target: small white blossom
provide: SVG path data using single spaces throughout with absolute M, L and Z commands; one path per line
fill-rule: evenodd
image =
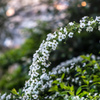
M 49 76 L 45 73 L 41 75 L 40 79 L 47 80 L 49 80 Z
M 94 23 L 95 23 L 95 20 L 91 21 L 88 21 L 88 26 L 89 26 Z
M 75 24 L 72 22 L 70 22 L 69 25 L 72 26 Z
M 86 63 L 83 63 L 82 67 L 85 67 L 86 65 Z
M 64 29 L 64 33 L 67 35 L 68 32 L 67 31 L 65 27 Z
M 4 100 L 7 94 L 5 93 L 1 96 L 1 100 Z
M 44 67 L 42 70 L 42 73 L 45 73 L 46 71 L 46 69 Z
M 84 28 L 85 26 L 85 24 L 84 23 L 80 23 L 80 28 Z
M 38 98 L 38 95 L 32 95 L 33 98 L 36 99 Z
M 64 29 L 61 27 L 60 30 L 61 31 Z
M 92 32 L 93 30 L 94 29 L 90 26 L 86 28 L 87 33 L 88 32 Z
M 66 78 L 66 80 L 70 80 L 70 76 Z
M 92 83 L 94 81 L 91 80 L 88 82 Z
M 96 21 L 100 21 L 100 17 L 96 16 L 96 20 L 95 18 Z
M 71 32 L 67 35 L 71 38 L 72 38 L 74 33 L 72 32 Z
M 79 28 L 78 33 L 81 33 L 82 29 Z

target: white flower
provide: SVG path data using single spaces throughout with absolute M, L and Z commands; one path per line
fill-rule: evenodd
M 79 83 L 80 86 L 82 84 L 80 80 Z
M 36 77 L 40 74 L 35 71 L 31 74 L 32 78 L 33 76 Z
M 64 32 L 67 36 L 67 34 L 68 33 L 65 27 L 64 28 Z
M 80 23 L 80 28 L 84 28 L 85 26 L 85 24 L 84 23 Z
M 58 36 L 58 41 L 62 41 L 62 36 Z
M 58 73 L 59 74 L 61 74 L 61 70 L 59 68 Z
M 96 63 L 94 66 L 94 69 L 97 69 L 98 67 Z
M 61 36 L 63 34 L 60 32 L 58 32 L 59 36 Z
M 69 68 L 66 68 L 67 73 L 69 73 Z
M 92 83 L 94 81 L 91 80 L 88 82 Z
M 55 75 L 57 74 L 57 71 L 55 71 L 53 72 L 51 73 Z
M 66 80 L 70 80 L 70 76 L 66 78 Z
M 45 73 L 46 71 L 46 69 L 44 67 L 42 70 L 42 73 Z
M 89 16 L 84 16 L 83 18 L 82 16 L 82 20 L 84 20 Z
M 36 79 L 34 79 L 34 83 L 37 84 L 38 82 L 38 80 Z
M 82 30 L 79 28 L 78 33 L 81 33 Z
M 45 73 L 41 75 L 40 79 L 49 80 L 49 76 Z
M 89 26 L 94 23 L 95 23 L 94 19 L 93 21 L 88 21 L 88 26 Z
M 81 23 L 85 22 L 85 20 L 80 20 L 80 24 Z
M 74 66 L 73 65 L 69 68 L 72 69 Z
M 37 64 L 35 67 L 36 70 L 39 70 L 40 68 L 39 64 L 38 66 Z
M 64 29 L 61 27 L 60 30 L 61 31 Z
M 87 33 L 88 32 L 92 32 L 93 30 L 94 29 L 90 26 L 86 28 Z
M 34 94 L 38 95 L 39 93 L 39 91 L 33 91 Z
M 64 73 L 65 71 L 65 67 L 62 67 L 61 69 Z
M 75 24 L 72 22 L 70 22 L 69 25 L 72 26 Z
M 6 96 L 6 93 L 5 93 L 1 96 L 1 100 L 4 100 Z
M 71 38 L 72 38 L 74 33 L 72 32 L 71 32 L 67 35 Z
M 78 81 L 79 79 L 79 77 L 77 77 L 74 79 Z
M 53 40 L 52 47 L 53 50 L 55 50 L 58 44 L 59 43 L 55 40 Z
M 83 63 L 82 67 L 85 67 L 86 65 L 86 63 Z
M 75 81 L 73 77 L 72 82 L 74 82 Z
M 96 20 L 95 18 L 96 21 L 100 21 L 100 17 L 96 16 Z
M 38 95 L 32 95 L 33 98 L 36 99 L 38 98 Z
M 50 33 L 48 34 L 46 40 L 48 41 L 56 37 L 57 35 L 55 31 L 54 34 Z
M 57 79 L 60 83 L 61 82 L 61 78 L 57 78 L 56 81 Z

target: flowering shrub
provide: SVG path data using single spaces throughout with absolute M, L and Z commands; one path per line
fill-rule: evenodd
M 67 37 L 72 38 L 76 32 L 81 33 L 81 31 L 91 32 L 95 29 L 100 31 L 100 17 L 96 17 L 96 18 L 94 21 L 93 19 L 86 16 L 84 17 L 83 17 L 79 24 L 75 22 L 70 22 L 66 27 L 62 28 L 61 28 L 52 34 L 53 33 L 49 33 L 45 41 L 44 39 L 39 48 L 33 56 L 33 61 L 29 69 L 29 73 L 30 77 L 28 81 L 25 82 L 25 85 L 21 91 L 20 89 L 18 93 L 15 89 L 11 90 L 14 95 L 11 94 L 7 95 L 6 93 L 0 96 L 0 99 L 3 100 L 5 99 L 8 100 L 12 98 L 18 100 L 16 99 L 27 100 L 46 100 L 44 99 L 50 100 L 48 99 L 53 100 L 57 97 L 57 99 L 55 100 L 63 99 L 67 100 L 71 98 L 73 100 L 79 99 L 82 100 L 89 97 L 94 99 L 93 95 L 97 95 L 98 98 L 99 94 L 99 91 L 97 85 L 100 84 L 98 77 L 100 77 L 100 76 L 97 72 L 100 70 L 99 65 L 100 67 L 100 63 L 97 61 L 100 61 L 99 57 L 91 56 L 93 57 L 91 61 L 90 56 L 85 56 L 74 58 L 73 59 L 61 64 L 56 67 L 51 71 L 48 71 L 48 67 L 49 67 L 51 63 L 50 64 L 49 58 L 51 51 L 56 50 L 57 47 L 59 43 L 63 40 L 69 38 Z M 95 85 L 96 89 L 92 90 L 93 85 L 94 87 Z M 75 64 L 79 61 L 81 65 Z M 96 67 L 93 69 L 89 68 L 94 66 Z M 64 74 L 61 76 L 62 73 L 66 73 Z M 75 86 L 76 89 L 74 89 L 74 84 Z M 47 91 L 45 94 L 45 90 Z M 98 74 L 96 75 L 93 74 Z M 96 78 L 97 80 L 94 79 Z M 78 91 L 77 89 L 78 87 Z M 51 94 L 50 92 L 51 90 Z M 75 95 L 76 93 L 76 97 Z
M 64 62 L 63 62 L 52 70 L 52 72 L 50 72 L 51 78 L 53 82 L 52 81 L 51 87 L 49 91 L 50 92 L 52 92 L 52 98 L 57 99 L 57 98 L 64 99 L 65 97 L 67 98 L 66 100 L 70 98 L 72 99 L 70 100 L 74 100 L 75 99 L 72 98 L 76 98 L 75 100 L 77 99 L 80 97 L 80 100 L 85 100 L 83 99 L 87 100 L 86 99 L 85 97 L 87 97 L 87 99 L 91 99 L 96 100 L 99 98 L 100 98 L 100 89 L 99 91 L 100 85 L 100 78 L 99 80 L 100 74 L 99 75 L 100 67 L 100 57 L 97 57 L 93 55 L 89 55 L 85 56 L 83 54 L 80 58 L 80 56 L 76 58 L 70 59 L 72 60 L 68 60 Z M 86 96 L 84 97 L 82 96 Z M 56 94 L 58 95 L 55 95 Z

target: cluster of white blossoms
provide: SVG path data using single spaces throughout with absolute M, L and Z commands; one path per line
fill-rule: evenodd
M 0 100 L 6 100 L 4 99 L 9 100 L 10 100 L 12 95 L 11 96 L 11 92 L 8 96 L 7 93 L 4 93 L 2 96 L 0 93 Z
M 54 80 L 54 78 L 50 77 L 53 75 L 54 77 L 54 75 L 58 77 L 56 80 L 59 80 L 57 81 L 61 82 L 61 77 L 59 77 L 59 73 L 60 75 L 64 73 L 65 73 L 69 76 L 66 78 L 66 82 L 65 82 L 67 86 L 68 84 L 69 79 L 70 81 L 70 86 L 71 84 L 71 83 L 75 83 L 80 86 L 81 86 L 81 82 L 82 83 L 80 78 L 78 76 L 74 77 L 70 76 L 72 75 L 70 74 L 76 71 L 77 71 L 78 68 L 81 68 L 86 66 L 86 63 L 83 63 L 81 66 L 77 64 L 82 61 L 83 61 L 83 57 L 82 59 L 79 55 L 78 57 L 73 57 L 72 59 L 68 60 L 64 61 L 66 62 L 61 62 L 61 64 L 60 64 L 55 67 L 50 71 L 49 71 L 48 75 L 49 74 L 48 76 L 51 78 L 45 83 L 41 89 L 41 91 L 44 91 L 47 87 L 51 88 L 52 84 L 52 83 Z M 99 61 L 100 57 L 96 57 L 95 55 L 91 55 L 91 59 L 94 60 L 98 59 Z M 59 92 L 57 92 L 57 95 L 51 96 L 52 98 L 52 100 L 56 100 L 55 99 L 59 94 Z M 97 70 L 97 66 L 95 63 L 94 69 L 92 69 L 92 71 L 93 73 L 96 68 Z M 85 75 L 87 72 L 86 70 L 83 74 Z M 92 80 L 88 81 L 91 83 L 94 81 Z M 88 54 L 85 56 L 89 57 L 89 54 Z M 44 98 L 49 98 L 49 96 L 47 96 Z M 82 100 L 84 99 L 80 99 L 78 100 Z
M 54 50 L 56 50 L 57 47 L 59 43 L 60 42 L 65 39 L 66 39 L 66 37 L 72 38 L 75 32 L 76 32 L 80 33 L 83 29 L 87 31 L 88 32 L 92 32 L 94 28 L 98 27 L 99 32 L 100 30 L 100 17 L 96 17 L 96 19 L 94 20 L 92 19 L 88 20 L 90 19 L 86 16 L 81 19 L 83 20 L 80 20 L 80 24 L 78 25 L 74 24 L 76 23 L 70 22 L 68 25 L 68 29 L 67 27 L 61 28 L 57 31 L 53 33 L 49 33 L 47 36 L 46 40 L 43 40 L 43 41 L 40 46 L 39 48 L 33 56 L 33 60 L 32 64 L 29 69 L 29 73 L 28 73 L 30 76 L 29 81 L 28 79 L 25 83 L 25 85 L 22 90 L 24 94 L 23 95 L 22 97 L 19 97 L 19 99 L 24 100 L 30 100 L 30 98 L 34 99 L 39 100 L 38 95 L 39 97 L 38 93 L 39 95 L 39 90 L 43 90 L 46 86 L 44 86 L 44 82 L 43 80 L 47 81 L 50 80 L 50 76 L 47 72 L 48 67 L 50 66 L 50 62 L 47 60 L 49 60 L 50 52 Z M 4 95 L 0 95 L 0 99 L 2 100 L 6 98 L 7 96 L 3 94 Z M 63 66 L 61 69 L 61 72 L 59 69 L 58 73 L 60 73 L 65 70 Z M 69 70 L 67 67 L 66 71 L 68 72 Z M 9 100 L 10 96 L 9 95 L 7 100 Z M 73 67 L 73 65 L 70 66 Z M 67 81 L 69 79 L 68 77 Z M 57 72 L 52 72 L 55 73 Z M 74 82 L 74 79 L 73 80 Z M 52 84 L 52 81 L 51 82 Z
M 86 100 L 84 97 L 80 98 L 79 96 L 72 96 L 70 99 L 71 100 Z M 65 100 L 69 100 L 69 97 L 67 94 L 64 99 Z

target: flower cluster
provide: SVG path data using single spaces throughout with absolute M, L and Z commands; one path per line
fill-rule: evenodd
M 60 62 L 62 63 L 58 65 L 50 71 L 49 71 L 48 75 L 49 74 L 48 76 L 51 78 L 44 84 L 42 89 L 40 90 L 44 91 L 47 87 L 51 88 L 52 84 L 52 82 L 55 80 L 59 80 L 57 81 L 61 82 L 61 77 L 58 76 L 64 73 L 67 74 L 68 77 L 66 79 L 66 85 L 68 85 L 70 81 L 70 84 L 74 84 L 73 83 L 78 85 L 81 86 L 82 82 L 80 78 L 80 77 L 77 76 L 75 77 L 76 76 L 72 77 L 71 74 L 78 71 L 76 70 L 79 68 L 83 69 L 81 68 L 84 68 L 86 65 L 86 63 L 83 63 L 80 67 L 80 63 L 78 66 L 78 63 L 83 61 L 83 57 L 82 59 L 80 56 L 76 57 L 75 57 L 69 60 L 64 61 L 66 62 Z M 91 58 L 91 60 L 97 60 L 95 59 L 99 60 L 99 57 L 97 57 L 94 55 L 92 55 Z M 97 68 L 97 64 L 95 64 L 94 69 L 93 67 L 92 72 L 94 72 Z M 49 76 L 53 76 L 51 75 L 55 76 L 54 75 L 58 77 L 57 79 L 54 79 L 54 76 L 53 78 Z M 55 95 L 51 97 L 53 98 L 51 99 L 55 100 L 55 97 L 57 97 L 57 95 Z M 87 72 L 86 70 L 83 74 L 83 75 L 87 74 Z M 94 81 L 92 80 L 88 81 L 91 83 Z M 89 57 L 88 53 L 86 56 L 87 57 Z M 47 95 L 45 98 L 49 98 Z M 59 94 L 59 92 L 56 93 Z
M 71 22 L 68 24 L 69 25 L 63 28 L 60 28 L 60 29 L 53 33 L 49 33 L 47 36 L 46 40 L 43 40 L 43 41 L 40 46 L 39 48 L 33 56 L 33 60 L 32 64 L 29 69 L 29 73 L 28 73 L 30 76 L 29 80 L 25 82 L 25 86 L 24 86 L 22 91 L 24 92 L 23 96 L 18 99 L 26 100 L 25 99 L 27 100 L 31 98 L 34 99 L 39 100 L 38 96 L 39 92 L 39 90 L 42 90 L 47 87 L 46 83 L 44 87 L 44 82 L 43 80 L 47 81 L 47 83 L 50 87 L 51 86 L 52 80 L 48 83 L 48 79 L 49 81 L 51 77 L 49 76 L 52 74 L 57 74 L 57 73 L 59 74 L 66 71 L 67 72 L 69 73 L 69 69 L 72 69 L 74 67 L 74 63 L 75 63 L 77 61 L 76 58 L 75 57 L 74 62 L 73 64 L 71 61 L 70 65 L 71 64 L 70 68 L 67 68 L 63 67 L 63 62 L 61 66 L 58 65 L 58 67 L 54 68 L 53 71 L 49 72 L 49 75 L 47 72 L 48 67 L 50 66 L 50 62 L 47 60 L 49 60 L 50 52 L 54 50 L 56 50 L 57 47 L 59 43 L 60 42 L 68 37 L 71 38 L 73 37 L 74 33 L 78 32 L 79 34 L 82 30 L 86 30 L 88 32 L 92 32 L 94 28 L 98 27 L 99 32 L 100 30 L 100 17 L 96 17 L 96 18 L 94 21 L 91 17 L 90 19 L 86 16 L 81 19 L 83 20 L 80 20 L 80 24 L 77 25 L 75 22 Z M 10 95 L 6 96 L 6 94 L 4 94 L 0 96 L 0 99 L 6 99 L 4 98 L 10 99 Z M 75 79 L 71 80 L 73 81 L 77 81 L 79 79 L 77 78 Z M 69 78 L 71 77 L 67 77 L 67 80 L 71 79 Z M 77 58 L 78 60 L 82 60 L 79 58 Z M 68 63 L 67 61 L 66 63 Z M 58 80 L 60 80 L 59 78 Z M 81 82 L 80 83 L 81 85 Z

